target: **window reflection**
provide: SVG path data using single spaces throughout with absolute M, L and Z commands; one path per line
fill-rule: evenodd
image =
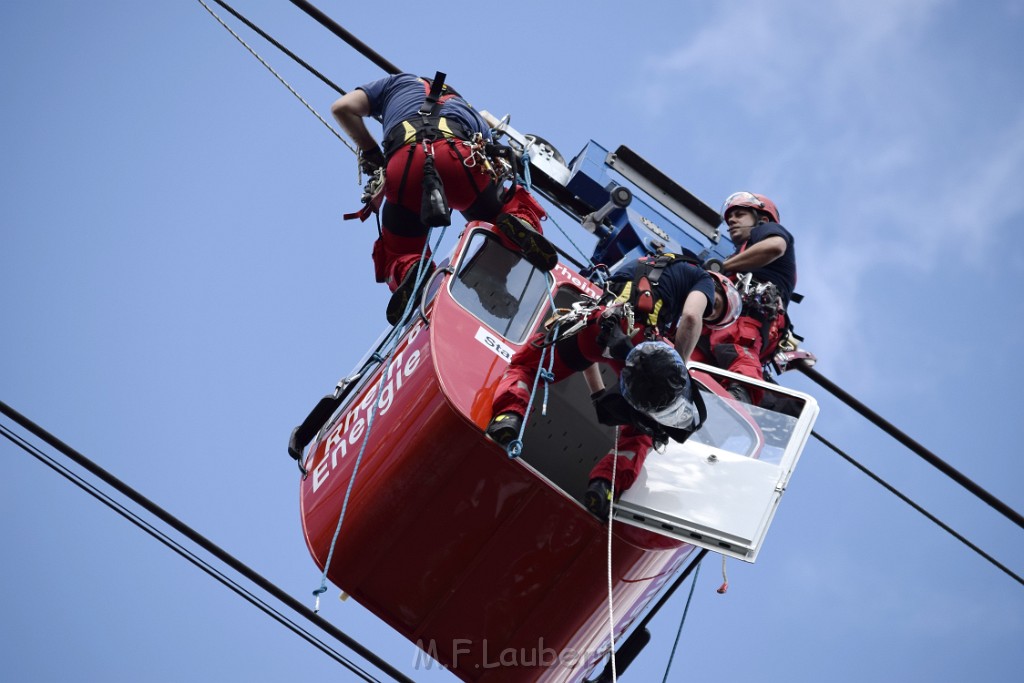
M 724 450 L 778 465 L 792 437 L 803 402 L 789 396 L 767 391 L 761 405 L 755 406 L 717 395 L 700 385 L 701 394 L 708 411 L 708 418 L 703 427 L 691 436 L 691 440 Z
M 494 236 L 484 232 L 478 232 L 472 236 L 463 254 L 457 273 L 451 280 L 450 291 L 453 298 L 482 322 L 510 341 L 523 342 L 531 330 L 531 323 L 540 309 L 547 305 L 549 284 L 547 275 L 535 268 L 515 253 L 505 248 Z

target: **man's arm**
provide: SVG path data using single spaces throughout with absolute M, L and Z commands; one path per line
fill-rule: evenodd
M 349 92 L 333 103 L 331 110 L 333 115 L 341 127 L 352 139 L 360 150 L 367 151 L 377 148 L 377 143 L 365 125 L 363 118 L 370 115 L 370 101 L 364 90 L 357 89 Z
M 787 242 L 782 236 L 772 235 L 750 246 L 745 250 L 726 259 L 723 264 L 723 270 L 730 272 L 748 272 L 765 266 L 782 256 L 787 251 Z
M 688 294 L 683 306 L 681 317 L 678 324 L 674 342 L 676 350 L 684 362 L 688 362 L 700 336 L 703 324 L 702 317 L 709 303 L 707 296 L 702 292 L 694 290 Z

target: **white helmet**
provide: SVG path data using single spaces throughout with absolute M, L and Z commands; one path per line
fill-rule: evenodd
M 716 293 L 722 297 L 724 303 L 723 310 L 716 319 L 705 319 L 704 323 L 709 329 L 718 330 L 725 328 L 734 323 L 740 316 L 742 308 L 742 300 L 739 292 L 733 283 L 725 276 L 718 272 L 708 271 L 715 283 Z

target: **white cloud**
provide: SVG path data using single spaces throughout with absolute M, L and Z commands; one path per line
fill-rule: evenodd
M 733 179 L 717 190 L 721 196 L 740 187 L 770 194 L 780 206 L 784 221 L 797 234 L 801 284 L 809 299 L 793 310 L 799 331 L 813 340 L 814 351 L 868 369 L 871 349 L 861 348 L 857 331 L 871 320 L 872 309 L 864 304 L 877 297 L 879 267 L 938 274 L 954 258 L 968 267 L 981 267 L 1008 223 L 1024 211 L 1024 119 L 1024 112 L 989 106 L 982 96 L 965 102 L 965 89 L 978 85 L 972 74 L 984 72 L 995 84 L 1001 68 L 1006 79 L 1020 83 L 1016 65 L 980 62 L 973 66 L 956 62 L 966 52 L 948 53 L 944 24 L 975 8 L 945 0 L 909 0 L 812 4 L 795 0 L 720 3 L 719 14 L 674 49 L 648 58 L 635 85 L 652 127 L 670 120 L 700 139 L 687 140 L 708 163 L 707 176 Z M 1014 5 L 1007 5 L 986 20 L 999 22 L 1014 14 Z

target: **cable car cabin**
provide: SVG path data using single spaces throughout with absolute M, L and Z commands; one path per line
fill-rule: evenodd
M 561 263 L 549 275 L 537 270 L 501 245 L 488 223 L 469 223 L 450 260 L 429 279 L 418 311 L 385 363 L 372 356 L 351 379 L 342 383 L 320 428 L 307 452 L 298 427 L 289 448 L 307 473 L 301 483 L 301 512 L 307 545 L 321 569 L 331 556 L 328 578 L 465 682 L 581 681 L 608 651 L 608 527 L 588 513 L 581 502 L 591 468 L 613 446 L 614 430 L 597 423 L 581 374 L 550 387 L 545 414 L 541 415 L 542 388 L 527 422 L 522 456 L 514 459 L 484 435 L 496 386 L 511 356 L 546 319 L 552 297 L 558 308 L 601 290 Z M 700 544 L 752 561 L 818 410 L 809 397 L 761 383 L 785 409 L 781 412 L 734 405 L 712 376 L 728 374 L 702 366 L 693 375 L 704 387 L 710 418 L 693 439 L 649 456 L 641 477 L 616 508 L 611 555 L 616 634 L 621 635 Z M 356 475 L 332 553 L 332 543 L 354 471 Z M 738 510 L 720 501 L 741 498 Z

